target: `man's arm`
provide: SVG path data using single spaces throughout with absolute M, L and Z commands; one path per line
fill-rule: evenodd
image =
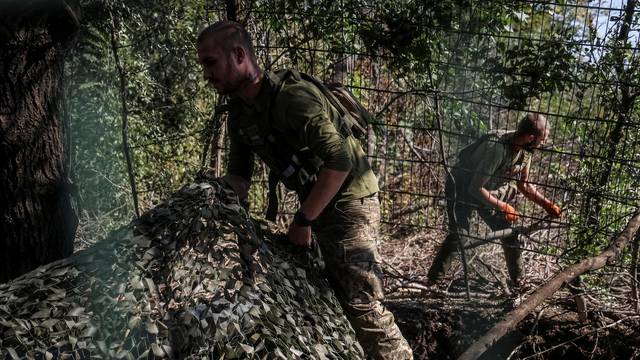
M 520 192 L 528 199 L 532 201 L 545 209 L 549 215 L 555 218 L 560 217 L 561 213 L 560 207 L 555 204 L 536 189 L 536 187 L 528 181 L 529 173 L 529 168 L 527 165 L 522 171 L 520 180 L 517 183 L 517 187 Z
M 319 173 L 318 178 L 307 197 L 301 206 L 300 211 L 309 219 L 316 219 L 328 204 L 338 192 L 349 174 L 349 171 L 340 171 L 327 168 L 322 168 Z
M 492 195 L 485 187 L 491 176 L 486 175 L 481 175 L 476 173 L 473 178 L 470 184 L 469 190 L 468 190 L 471 195 L 486 205 L 505 213 L 505 219 L 510 222 L 514 222 L 518 220 L 519 215 L 516 209 L 507 203 L 498 199 L 498 198 Z
M 307 220 L 315 220 L 337 193 L 349 174 L 349 171 L 339 171 L 326 168 L 322 168 L 319 173 L 318 178 L 307 197 L 301 206 L 299 211 L 302 212 Z M 312 241 L 311 236 L 311 226 L 299 226 L 294 220 L 289 226 L 288 237 L 291 242 L 299 246 L 309 247 Z
M 351 171 L 352 165 L 348 152 L 346 140 L 334 125 L 329 112 L 330 108 L 324 106 L 322 95 L 312 86 L 301 83 L 287 89 L 287 94 L 281 94 L 276 101 L 277 106 L 282 112 L 276 117 L 286 119 L 281 125 L 288 130 L 298 134 L 300 142 L 306 146 L 323 161 L 323 165 L 318 174 L 317 180 L 299 210 L 307 220 L 313 221 L 318 217 L 329 203 L 336 195 Z M 311 244 L 311 230 L 309 226 L 302 226 L 294 221 L 289 228 L 289 240 L 297 245 L 307 246 Z
M 510 222 L 515 222 L 518 218 L 518 214 L 515 208 L 494 196 L 487 190 L 486 186 L 492 176 L 496 176 L 496 173 L 500 167 L 505 156 L 506 149 L 504 144 L 493 142 L 487 142 L 475 151 L 483 155 L 477 158 L 471 181 L 469 183 L 468 191 L 470 195 L 485 205 L 498 210 L 505 214 L 505 219 Z
M 482 175 L 476 174 L 472 180 L 469 187 L 469 193 L 475 198 L 480 201 L 484 204 L 495 209 L 501 209 L 505 203 L 494 196 L 484 187 L 490 179 L 490 176 L 486 175 Z

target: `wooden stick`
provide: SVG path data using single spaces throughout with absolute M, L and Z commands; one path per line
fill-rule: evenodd
M 474 360 L 478 358 L 488 349 L 507 333 L 516 327 L 516 325 L 544 301 L 554 294 L 556 291 L 586 272 L 596 270 L 614 262 L 618 259 L 627 244 L 634 236 L 640 226 L 640 209 L 638 209 L 622 233 L 614 240 L 611 243 L 607 249 L 597 256 L 585 259 L 578 263 L 570 266 L 557 274 L 538 289 L 515 309 L 508 313 L 504 319 L 495 325 L 484 335 L 469 347 L 457 360 Z
M 574 300 L 576 304 L 576 309 L 578 314 L 578 318 L 581 323 L 585 323 L 588 319 L 588 307 L 586 298 L 581 290 L 582 286 L 582 282 L 580 276 L 577 276 L 571 283 L 569 287 L 570 291 L 574 296 Z
M 469 249 L 497 240 L 509 237 L 515 234 L 529 235 L 534 232 L 540 230 L 548 230 L 566 227 L 564 225 L 558 226 L 551 226 L 544 224 L 544 219 L 532 224 L 524 226 L 517 226 L 511 227 L 501 230 L 490 232 L 482 236 L 465 233 L 461 233 L 459 236 L 465 237 L 466 241 L 464 248 Z

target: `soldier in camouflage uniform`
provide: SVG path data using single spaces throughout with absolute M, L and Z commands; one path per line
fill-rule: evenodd
M 561 215 L 561 209 L 539 192 L 528 180 L 532 151 L 544 143 L 549 133 L 549 126 L 545 117 L 540 114 L 529 113 L 520 121 L 517 131 L 500 134 L 494 133 L 486 135 L 460 152 L 458 162 L 451 170 L 452 178 L 448 177 L 445 186 L 449 224 L 449 233 L 439 250 L 428 273 L 428 282 L 433 285 L 449 270 L 453 256 L 460 245 L 460 238 L 465 246 L 470 240 L 458 234 L 469 235 L 470 227 L 469 219 L 474 209 L 494 232 L 508 228 L 519 219 L 518 211 L 507 202 L 514 200 L 517 191 L 521 192 L 524 196 L 545 209 L 550 216 L 556 218 Z M 521 259 L 521 251 L 516 234 L 501 240 L 513 291 L 520 292 L 523 279 L 523 269 Z
M 373 359 L 413 359 L 412 351 L 394 321 L 394 316 L 380 303 L 383 298 L 379 255 L 377 249 L 378 226 L 380 215 L 377 180 L 357 139 L 350 134 L 345 121 L 316 85 L 303 79 L 295 70 L 283 73 L 263 72 L 257 64 L 250 37 L 238 23 L 227 21 L 221 21 L 203 30 L 197 40 L 198 59 L 204 70 L 204 78 L 221 94 L 230 96 L 231 108 L 227 126 L 230 140 L 229 162 L 224 180 L 242 197 L 247 197 L 254 164 L 254 153 L 260 157 L 288 188 L 297 191 L 301 205 L 289 227 L 288 238 L 294 244 L 309 247 L 311 243 L 311 230 L 315 233 L 326 263 L 326 273 L 365 352 Z

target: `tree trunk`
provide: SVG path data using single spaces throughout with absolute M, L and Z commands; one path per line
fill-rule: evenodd
M 2 246 L 0 253 L 0 282 L 16 277 L 38 266 L 72 254 L 74 237 L 77 220 L 71 206 L 69 191 L 70 186 L 65 168 L 64 139 L 64 129 L 62 117 L 62 84 L 64 47 L 79 26 L 74 13 L 63 1 L 3 1 L 0 7 L 0 187 L 0 239 Z
M 140 216 L 140 212 L 138 198 L 138 192 L 136 183 L 134 166 L 128 139 L 128 118 L 127 95 L 127 75 L 118 53 L 118 37 L 117 32 L 120 27 L 118 22 L 110 11 L 111 24 L 110 35 L 112 53 L 120 82 L 121 117 L 122 150 L 126 162 L 129 181 L 131 189 L 134 209 L 137 218 Z
M 225 148 L 226 118 L 218 108 L 223 100 L 223 96 L 218 96 L 218 99 L 216 103 L 216 110 L 210 124 L 211 129 L 209 132 L 213 135 L 208 138 L 211 144 L 211 156 L 209 166 L 210 169 L 214 172 L 215 176 L 220 176 L 224 175 L 224 170 L 223 155 Z

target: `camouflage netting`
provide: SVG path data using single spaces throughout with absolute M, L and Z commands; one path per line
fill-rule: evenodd
M 132 224 L 113 233 L 105 240 L 68 258 L 39 268 L 10 283 L 0 285 L 0 358 L 17 359 L 25 357 L 46 359 L 65 358 L 197 358 L 316 359 L 362 359 L 362 351 L 336 299 L 307 254 L 291 252 L 278 234 L 269 230 L 265 224 L 250 219 L 233 194 L 215 181 L 190 184 Z

